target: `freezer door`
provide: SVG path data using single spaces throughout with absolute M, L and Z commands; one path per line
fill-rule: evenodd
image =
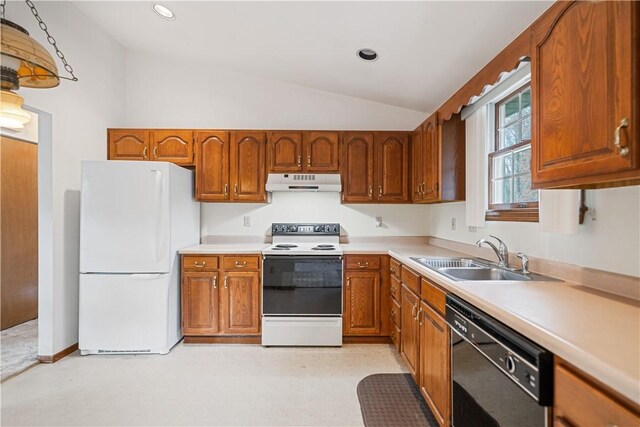
M 135 353 L 166 353 L 181 339 L 179 312 L 178 275 L 166 274 L 81 274 L 79 293 L 79 347 L 82 354 Z
M 81 206 L 80 272 L 95 273 L 164 273 L 170 271 L 170 208 L 169 164 L 157 162 L 113 161 L 84 161 L 82 167 Z

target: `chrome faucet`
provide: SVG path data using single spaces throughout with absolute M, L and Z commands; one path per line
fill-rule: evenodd
M 498 258 L 498 263 L 499 267 L 506 268 L 510 268 L 509 263 L 509 255 L 507 247 L 505 243 L 500 239 L 495 236 L 491 235 L 490 236 L 498 241 L 498 247 L 489 241 L 485 239 L 481 239 L 476 242 L 477 247 L 482 247 L 483 244 L 485 244 L 492 248 L 496 254 Z

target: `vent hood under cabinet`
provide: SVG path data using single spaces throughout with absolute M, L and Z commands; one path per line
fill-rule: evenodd
M 341 192 L 341 178 L 340 174 L 311 174 L 289 173 L 287 174 L 269 174 L 266 183 L 266 191 L 271 192 Z

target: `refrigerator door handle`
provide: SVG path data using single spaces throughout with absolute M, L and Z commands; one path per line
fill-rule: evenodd
M 161 228 L 161 215 L 160 202 L 162 191 L 162 171 L 154 169 L 150 171 L 155 175 L 154 182 L 154 197 L 153 201 L 154 221 L 154 258 L 156 262 L 160 262 L 160 236 L 162 232 Z

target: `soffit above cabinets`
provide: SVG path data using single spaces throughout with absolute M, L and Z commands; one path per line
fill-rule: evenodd
M 187 80 L 205 78 L 197 64 L 207 63 L 230 70 L 424 112 L 432 112 L 437 108 L 552 4 L 546 1 L 472 2 L 226 2 L 183 1 L 161 2 L 175 13 L 176 18 L 170 22 L 160 18 L 152 11 L 152 2 L 114 1 L 75 1 L 75 5 L 124 46 L 133 52 L 163 56 L 175 66 L 185 68 Z M 362 48 L 374 48 L 380 57 L 369 64 L 357 57 L 356 52 Z

